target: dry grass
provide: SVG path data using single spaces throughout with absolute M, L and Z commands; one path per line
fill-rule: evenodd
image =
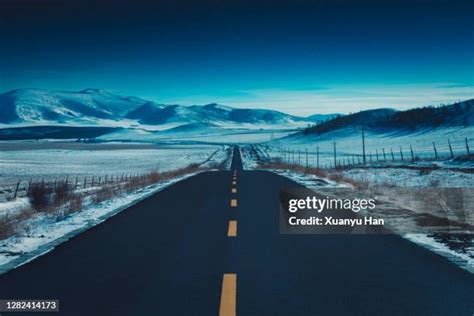
M 33 209 L 28 207 L 13 213 L 10 212 L 0 217 L 0 240 L 11 236 L 15 234 L 22 229 L 23 229 L 25 220 L 31 218 L 35 213 Z
M 26 220 L 30 219 L 38 213 L 46 213 L 55 217 L 57 221 L 63 220 L 66 216 L 81 210 L 86 197 L 90 198 L 93 204 L 97 204 L 121 195 L 133 192 L 141 188 L 195 172 L 210 169 L 208 168 L 203 168 L 198 164 L 191 164 L 186 167 L 170 171 L 160 172 L 156 171 L 152 171 L 146 174 L 124 180 L 125 181 L 103 183 L 100 187 L 86 191 L 76 191 L 73 186 L 69 185 L 65 182 L 61 182 L 54 185 L 46 183 L 39 183 L 33 184 L 27 194 L 31 207 L 26 208 L 13 213 L 8 213 L 0 218 L 0 240 L 7 238 L 27 229 Z
M 288 170 L 306 174 L 314 175 L 323 178 L 327 178 L 333 181 L 340 183 L 347 183 L 360 190 L 367 190 L 371 184 L 367 181 L 357 180 L 344 176 L 342 172 L 342 168 L 331 169 L 329 170 L 311 167 L 307 167 L 295 164 L 289 164 L 278 161 L 273 163 L 268 163 L 259 165 L 260 168 L 265 169 L 269 169 Z M 383 186 L 380 183 L 379 186 Z
M 27 195 L 29 199 L 30 203 L 33 208 L 39 212 L 46 211 L 50 207 L 51 203 L 51 198 L 52 190 L 47 184 L 43 183 L 38 183 L 33 185 Z
M 323 169 L 311 167 L 306 167 L 299 165 L 280 162 L 276 161 L 278 162 L 272 163 L 259 164 L 259 168 L 266 169 L 267 169 L 289 170 L 302 173 L 315 175 L 321 177 L 327 177 L 327 171 Z
M 8 237 L 16 233 L 17 231 L 16 226 L 9 216 L 4 216 L 0 217 L 0 240 Z

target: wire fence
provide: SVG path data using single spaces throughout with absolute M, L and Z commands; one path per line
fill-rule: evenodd
M 348 150 L 346 143 L 342 150 L 338 148 L 338 142 L 334 141 L 320 145 L 317 142 L 314 146 L 295 149 L 289 148 L 282 145 L 272 146 L 266 146 L 271 153 L 267 158 L 291 164 L 327 169 L 331 168 L 357 166 L 380 163 L 412 163 L 422 161 L 449 161 L 453 160 L 466 161 L 473 159 L 473 154 L 471 144 L 474 142 L 466 137 L 462 140 L 451 141 L 450 139 L 433 141 L 428 144 L 414 146 L 408 143 L 403 145 L 375 148 L 372 145 L 370 149 L 366 148 L 365 137 L 362 133 L 360 148 L 355 144 Z
M 21 179 L 14 185 L 4 189 L 3 191 L 6 195 L 8 199 L 15 199 L 18 197 L 26 197 L 34 186 L 39 185 L 49 189 L 55 189 L 61 186 L 66 187 L 70 191 L 82 190 L 96 188 L 104 186 L 111 186 L 121 184 L 135 180 L 143 179 L 150 175 L 149 171 L 144 173 L 130 173 L 114 174 L 95 176 L 90 176 L 60 177 L 47 180 L 43 178 L 31 178 L 27 180 Z

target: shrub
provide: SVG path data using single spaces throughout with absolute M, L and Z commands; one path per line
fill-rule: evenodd
M 21 229 L 26 229 L 28 226 L 23 225 L 23 221 L 33 216 L 34 212 L 30 207 L 17 211 L 13 213 L 8 213 L 0 217 L 0 240 L 7 238 L 17 233 Z
M 82 207 L 84 199 L 83 195 L 79 194 L 75 193 L 77 194 L 72 194 L 70 197 L 70 201 L 67 207 L 67 213 L 69 214 L 79 211 Z
M 52 198 L 52 190 L 44 183 L 39 183 L 37 184 L 33 184 L 28 193 L 28 197 L 31 205 L 36 211 L 41 212 L 46 211 L 51 206 Z
M 92 197 L 92 199 L 93 203 L 97 204 L 103 201 L 110 199 L 115 196 L 114 190 L 112 187 L 108 187 L 107 186 L 103 187 L 97 191 L 96 191 Z
M 67 183 L 66 182 L 62 182 L 55 187 L 53 191 L 54 195 L 54 202 L 56 206 L 59 206 L 67 202 L 69 198 L 72 193 Z
M 7 216 L 3 216 L 1 217 L 0 218 L 0 240 L 4 239 L 12 235 L 16 232 L 16 228 L 13 221 Z

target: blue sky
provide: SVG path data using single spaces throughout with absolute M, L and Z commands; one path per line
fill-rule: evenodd
M 164 103 L 197 104 L 217 102 L 239 107 L 270 108 L 301 115 L 316 113 L 351 112 L 374 107 L 389 107 L 406 108 L 430 104 L 446 103 L 474 97 L 474 5 L 472 1 L 419 0 L 357 1 L 332 0 L 254 1 L 241 0 L 167 1 L 115 1 L 7 0 L 0 3 L 0 91 L 22 88 L 41 88 L 61 90 L 79 90 L 89 87 L 100 88 L 127 95 L 134 95 Z

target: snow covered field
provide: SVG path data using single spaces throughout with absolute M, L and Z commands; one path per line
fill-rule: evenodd
M 294 132 L 296 129 L 277 129 L 273 126 L 264 129 L 263 127 L 258 129 L 254 126 L 247 128 L 243 124 L 239 127 L 230 127 L 222 128 L 215 125 L 210 126 L 205 124 L 191 124 L 159 132 L 155 131 L 142 129 L 127 129 L 114 132 L 98 137 L 97 140 L 102 141 L 128 142 L 132 141 L 148 143 L 169 143 L 173 144 L 186 142 L 191 143 L 227 144 L 236 143 L 256 143 L 269 141 L 275 138 L 285 137 Z
M 401 162 L 403 154 L 404 163 L 411 160 L 410 144 L 416 158 L 434 160 L 435 156 L 433 145 L 434 141 L 439 160 L 450 158 L 449 142 L 450 143 L 455 157 L 467 154 L 466 143 L 467 139 L 472 155 L 474 148 L 474 127 L 466 127 L 464 128 L 444 128 L 426 131 L 422 130 L 412 133 L 374 133 L 366 132 L 365 139 L 367 162 L 392 162 L 394 157 L 395 162 Z M 285 157 L 287 161 L 293 159 L 293 154 L 282 153 L 282 148 L 288 151 L 295 151 L 294 158 L 298 162 L 298 150 L 300 154 L 300 162 L 304 165 L 306 157 L 306 149 L 308 153 L 308 161 L 310 165 L 317 166 L 317 150 L 319 146 L 319 161 L 321 167 L 327 167 L 334 166 L 334 141 L 336 145 L 336 152 L 338 163 L 354 162 L 362 161 L 362 135 L 361 130 L 343 129 L 320 135 L 307 135 L 297 134 L 267 143 L 270 147 L 268 153 L 273 157 Z M 454 166 L 460 163 L 455 161 Z M 402 156 L 400 152 L 400 146 L 402 150 Z
M 121 175 L 125 173 L 132 174 L 147 172 L 153 170 L 166 171 L 181 168 L 193 163 L 202 163 L 211 157 L 207 164 L 222 162 L 227 156 L 226 146 L 208 145 L 154 145 L 126 144 L 79 144 L 60 142 L 47 143 L 43 142 L 5 142 L 0 144 L 0 202 L 10 195 L 20 179 L 22 187 L 26 185 L 30 179 L 39 182 L 43 180 L 47 181 L 64 180 L 67 176 L 71 182 L 77 177 L 80 186 L 84 181 L 84 177 L 100 177 Z
M 474 173 L 456 172 L 446 169 L 430 170 L 418 170 L 399 168 L 371 168 L 367 169 L 356 168 L 342 171 L 345 176 L 360 181 L 376 184 L 396 185 L 403 187 L 460 187 L 465 188 L 474 187 Z

